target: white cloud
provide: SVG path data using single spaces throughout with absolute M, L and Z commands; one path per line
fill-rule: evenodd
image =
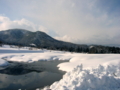
M 12 21 L 8 18 L 0 19 L 2 21 L 7 21 L 3 23 L 0 23 L 0 29 L 3 28 L 3 29 L 7 27 L 9 28 L 17 26 L 20 26 L 26 28 L 32 28 L 29 30 L 40 30 L 45 32 L 50 33 L 50 29 L 51 30 L 57 33 L 59 35 L 55 37 L 61 40 L 68 41 L 70 41 L 79 43 L 83 43 L 106 44 L 120 44 L 118 37 L 116 37 L 120 32 L 120 27 L 119 22 L 120 24 L 120 18 L 115 16 L 114 13 L 108 13 L 107 9 L 103 10 L 103 8 L 101 8 L 98 2 L 98 1 L 94 0 L 42 0 L 44 1 L 39 0 L 35 0 L 33 1 L 25 0 L 27 1 L 22 2 L 17 0 L 16 7 L 18 4 L 19 10 L 18 14 L 19 14 L 30 19 L 27 22 L 26 19 L 22 20 L 23 19 L 15 21 L 17 20 Z M 18 9 L 15 8 L 13 4 L 13 2 L 9 2 L 14 11 L 18 11 Z M 37 25 L 36 25 L 31 22 L 37 23 Z M 108 5 L 104 6 L 107 7 L 107 6 Z M 28 2 L 28 1 L 29 1 L 29 5 Z
M 69 42 L 73 42 L 75 39 L 70 37 L 66 35 L 62 36 L 64 37 L 53 37 L 56 39 Z
M 15 28 L 20 28 L 29 30 L 36 31 L 37 26 L 33 23 L 23 18 L 24 19 L 18 20 L 13 20 L 13 21 L 9 19 L 9 18 L 4 16 L 0 16 L 0 30 L 5 30 Z
M 66 35 L 62 37 L 64 38 L 61 40 L 65 41 L 64 40 L 71 42 L 74 40 L 73 38 Z
M 35 26 L 36 25 L 31 22 L 25 19 L 17 20 L 13 20 L 13 21 L 9 19 L 9 18 L 4 16 L 0 16 L 0 30 L 5 30 L 15 28 L 21 28 L 30 30 L 34 30 L 32 31 L 36 30 Z
M 0 22 L 9 21 L 9 18 L 4 16 L 0 16 Z
M 46 27 L 43 27 L 45 26 L 35 24 L 32 22 L 23 18 L 24 19 L 16 20 L 11 20 L 7 17 L 3 16 L 0 16 L 0 30 L 4 30 L 17 28 L 24 29 L 32 31 L 39 31 L 37 30 L 42 31 L 48 33 L 49 32 Z
M 38 30 L 43 32 L 48 33 L 49 32 L 46 27 L 40 25 Z

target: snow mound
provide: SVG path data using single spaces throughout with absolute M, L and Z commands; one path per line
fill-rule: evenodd
M 2 59 L 0 59 L 0 66 L 7 66 L 9 63 L 6 61 Z
M 117 65 L 111 65 L 113 64 L 107 65 L 99 65 L 98 67 L 89 69 L 84 69 L 83 70 L 82 65 L 80 65 L 75 68 L 71 71 L 66 73 L 61 80 L 52 84 L 49 88 L 47 87 L 46 87 L 42 90 L 120 90 L 120 63 L 115 64 Z
M 103 65 L 116 64 L 119 62 L 120 62 L 120 55 L 118 54 L 78 54 L 80 55 L 73 56 L 70 60 L 69 62 L 63 63 L 62 63 L 58 65 L 59 69 L 60 70 L 68 72 L 70 71 L 77 66 L 81 64 L 83 64 L 83 65 L 85 69 L 89 68 L 93 68 L 97 67 L 97 65 L 101 64 L 101 65 L 105 64 Z

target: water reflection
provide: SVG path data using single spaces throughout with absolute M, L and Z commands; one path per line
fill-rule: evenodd
M 24 89 L 29 90 L 35 90 L 36 88 L 40 88 L 45 86 L 48 85 L 52 84 L 52 83 L 61 79 L 63 74 L 66 72 L 59 71 L 57 67 L 56 67 L 59 63 L 66 62 L 64 61 L 37 61 L 39 62 L 29 63 L 21 63 L 11 62 L 11 65 L 3 70 L 0 70 L 0 90 L 17 90 L 19 89 L 26 90 Z

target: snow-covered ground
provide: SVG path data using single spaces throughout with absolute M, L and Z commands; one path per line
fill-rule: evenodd
M 95 68 L 84 69 L 83 70 L 82 65 L 80 65 L 75 68 L 71 71 L 66 73 L 60 81 L 53 83 L 50 87 L 46 87 L 42 90 L 120 90 L 120 63 L 119 63 L 112 65 L 113 64 L 109 65 L 100 65 Z
M 69 60 L 69 62 L 62 63 L 58 65 L 59 69 L 67 72 L 60 81 L 56 82 L 49 87 L 50 89 L 55 90 L 120 90 L 120 55 L 118 54 L 88 54 L 74 53 L 58 51 L 44 50 L 39 49 L 33 50 L 28 50 L 28 48 L 24 48 L 20 49 L 16 48 L 11 48 L 7 45 L 3 47 L 0 47 L 0 66 L 5 66 L 9 64 L 7 61 L 27 62 L 29 62 L 28 63 L 41 60 L 47 60 L 45 61 L 54 60 Z

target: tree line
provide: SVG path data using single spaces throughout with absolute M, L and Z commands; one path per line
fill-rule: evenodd
M 112 53 L 119 53 L 120 55 L 120 48 L 118 47 L 103 46 L 101 45 L 94 45 L 91 47 L 92 46 L 82 47 L 78 45 L 77 47 L 77 45 L 73 46 L 68 46 L 70 47 L 66 46 L 62 46 L 61 44 L 61 47 L 55 46 L 46 46 L 42 45 L 44 46 L 39 45 L 41 46 L 36 46 L 26 45 L 15 43 L 3 43 L 1 40 L 0 42 L 0 46 L 2 46 L 4 44 L 13 45 L 17 45 L 19 47 L 25 47 L 25 46 L 38 48 L 41 49 L 55 50 L 66 51 L 73 52 L 84 53 L 88 53 L 95 54 L 93 53 L 97 54 Z

